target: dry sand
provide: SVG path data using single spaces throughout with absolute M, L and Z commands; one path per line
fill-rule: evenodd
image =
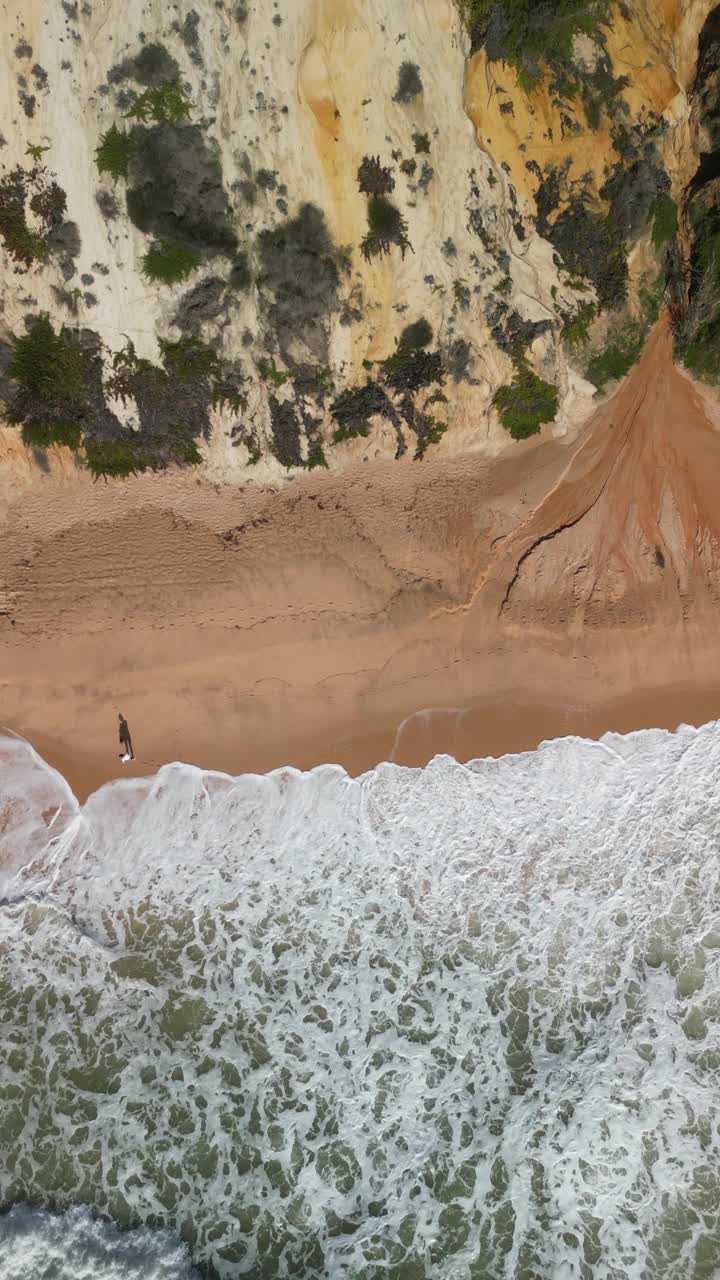
M 715 642 L 720 594 L 720 437 L 703 396 L 671 363 L 669 333 L 660 325 L 637 368 L 572 446 L 548 439 L 527 442 L 499 461 L 475 458 L 358 466 L 340 476 L 304 475 L 279 492 L 218 488 L 187 472 L 95 485 L 73 468 L 55 468 L 9 498 L 0 537 L 0 723 L 27 737 L 67 778 L 80 797 L 107 780 L 179 759 L 233 773 L 333 761 L 359 772 L 384 759 L 419 764 L 441 750 L 463 759 L 531 748 L 544 738 L 720 719 L 720 687 Z M 128 717 L 138 758 L 133 766 L 120 764 L 116 728 L 118 710 Z

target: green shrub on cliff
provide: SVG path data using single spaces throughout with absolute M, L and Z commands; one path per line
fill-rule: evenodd
M 593 303 L 581 302 L 574 312 L 565 317 L 563 325 L 563 337 L 568 346 L 573 347 L 586 345 L 589 339 L 589 327 L 596 314 L 596 308 Z
M 66 194 L 45 167 L 36 163 L 30 170 L 17 166 L 0 179 L 0 237 L 7 252 L 14 261 L 28 268 L 47 256 L 51 236 L 62 224 L 66 209 Z M 28 221 L 28 213 L 35 215 Z
M 313 470 L 319 468 L 329 469 L 323 446 L 322 440 L 316 438 L 309 441 L 307 459 L 305 463 L 306 470 Z
M 629 320 L 613 332 L 604 348 L 589 361 L 586 370 L 586 377 L 594 384 L 598 391 L 602 391 L 608 382 L 624 378 L 637 361 L 642 351 L 645 335 L 638 321 Z
M 653 243 L 657 249 L 674 237 L 678 227 L 678 210 L 675 202 L 670 195 L 665 193 L 658 196 L 653 206 L 652 215 L 653 219 L 652 236 Z
M 369 434 L 370 420 L 373 416 L 390 417 L 392 413 L 392 405 L 386 393 L 376 382 L 368 381 L 366 385 L 344 390 L 331 405 L 331 414 L 337 425 L 332 439 L 335 444 L 360 436 L 365 437 Z
M 372 196 L 384 196 L 389 194 L 393 191 L 395 184 L 390 168 L 382 165 L 379 156 L 371 157 L 365 155 L 357 173 L 358 186 L 361 193 Z
M 658 279 L 652 285 L 646 278 L 640 286 L 638 300 L 640 313 L 636 316 L 630 316 L 622 310 L 609 317 L 609 325 L 604 348 L 592 356 L 585 369 L 585 375 L 601 392 L 610 381 L 623 379 L 640 358 L 651 328 L 657 322 L 662 291 L 662 280 Z
M 168 374 L 172 377 L 188 380 L 220 375 L 220 363 L 216 352 L 195 338 L 185 337 L 176 342 L 160 340 L 163 363 Z
M 383 196 L 375 196 L 368 201 L 368 230 L 361 244 L 361 251 L 366 260 L 389 253 L 394 244 L 400 248 L 403 259 L 407 249 L 413 250 L 408 237 L 407 223 L 398 208 Z
M 11 424 L 21 426 L 24 443 L 30 446 L 45 448 L 56 442 L 74 449 L 78 448 L 82 432 L 81 425 L 85 399 L 83 376 L 85 355 L 63 328 L 56 334 L 48 317 L 43 315 L 35 320 L 26 333 L 13 339 L 13 352 L 7 375 L 18 383 L 18 391 L 9 404 L 6 417 Z
M 101 174 L 105 172 L 110 173 L 114 180 L 121 178 L 127 179 L 129 162 L 134 146 L 133 139 L 126 131 L 118 129 L 117 125 L 113 124 L 102 136 L 95 153 L 97 167 Z
M 95 478 L 103 477 L 121 478 L 151 470 L 160 470 L 163 465 L 159 459 L 155 459 L 132 438 L 101 440 L 87 437 L 84 442 L 85 461 L 87 467 Z
M 199 256 L 177 245 L 164 242 L 152 247 L 144 256 L 142 262 L 142 272 L 146 279 L 169 285 L 181 282 L 188 278 L 198 266 L 200 262 Z
M 517 358 L 516 369 L 512 383 L 503 385 L 496 391 L 492 402 L 498 411 L 502 424 L 516 440 L 524 439 L 538 432 L 542 424 L 554 421 L 558 411 L 559 401 L 557 388 L 535 374 L 523 358 Z
M 163 81 L 159 86 L 149 88 L 136 98 L 126 114 L 126 118 L 131 118 L 147 124 L 150 120 L 160 123 L 164 122 L 177 123 L 190 114 L 191 104 L 179 79 Z
M 540 77 L 540 63 L 559 67 L 571 61 L 573 38 L 581 32 L 593 36 L 603 21 L 608 19 L 610 8 L 609 0 L 586 0 L 583 4 L 576 0 L 456 0 L 470 38 L 472 50 L 484 48 L 490 61 L 504 61 L 513 65 L 523 76 L 525 88 Z

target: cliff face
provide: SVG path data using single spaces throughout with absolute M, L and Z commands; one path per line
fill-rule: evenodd
M 630 320 L 640 289 L 656 282 L 663 250 L 650 244 L 659 200 L 677 198 L 696 166 L 688 97 L 695 72 L 698 33 L 712 6 L 704 0 L 640 0 L 610 6 L 609 20 L 574 34 L 563 76 L 544 65 L 530 82 L 486 40 L 473 54 L 468 9 L 449 0 L 297 0 L 292 3 L 182 0 L 171 8 L 157 0 L 9 0 L 0 15 L 3 42 L 1 184 L 3 395 L 7 416 L 36 450 L 64 442 L 101 473 L 203 459 L 211 478 L 270 480 L 307 465 L 340 468 L 355 460 L 467 451 L 501 452 L 538 428 L 573 439 L 607 380 L 583 355 L 609 342 L 607 314 L 627 292 Z M 18 380 L 12 341 L 29 333 L 25 374 Z

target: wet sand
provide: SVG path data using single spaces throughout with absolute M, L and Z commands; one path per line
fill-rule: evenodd
M 195 750 L 191 739 L 181 761 L 234 775 L 246 772 L 262 772 L 288 765 L 305 770 L 328 762 L 341 764 L 351 775 L 358 776 L 384 760 L 411 767 L 424 766 L 436 755 L 445 753 L 464 763 L 476 758 L 493 757 L 533 750 L 544 741 L 567 736 L 598 739 L 607 733 L 626 734 L 637 730 L 655 728 L 673 731 L 681 724 L 699 725 L 720 718 L 720 689 L 681 688 L 638 695 L 599 706 L 526 704 L 510 702 L 481 704 L 458 712 L 430 708 L 414 714 L 401 729 L 359 733 L 336 741 L 307 739 L 287 751 L 279 740 L 265 744 L 261 753 L 243 737 L 203 743 Z M 148 776 L 173 758 L 151 757 L 139 749 L 136 761 L 130 766 L 115 765 L 111 749 L 94 757 L 64 742 L 33 733 L 31 742 L 43 757 L 65 777 L 80 801 L 115 777 Z
M 21 734 L 63 772 L 80 798 L 112 777 L 151 773 L 167 761 L 180 760 L 232 773 L 337 761 L 356 774 L 385 759 L 417 765 L 444 751 L 463 759 L 530 749 L 546 738 L 702 722 L 720 717 L 720 682 L 716 640 L 720 592 L 720 438 L 706 398 L 671 365 L 667 329 L 658 326 L 638 367 L 573 444 L 542 436 L 496 461 L 478 456 L 355 466 L 342 474 L 301 476 L 278 491 L 211 485 L 202 475 L 175 473 L 97 485 L 63 461 L 47 475 L 18 473 L 0 496 L 0 724 Z M 118 758 L 117 712 L 129 720 L 138 760 L 125 767 Z M 0 431 L 0 478 L 3 452 L 17 437 Z

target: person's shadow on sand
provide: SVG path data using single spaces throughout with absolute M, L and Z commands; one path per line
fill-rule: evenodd
M 121 747 L 120 758 L 124 762 L 127 760 L 135 760 L 130 733 L 128 724 L 122 713 L 118 713 L 119 725 L 119 739 Z

